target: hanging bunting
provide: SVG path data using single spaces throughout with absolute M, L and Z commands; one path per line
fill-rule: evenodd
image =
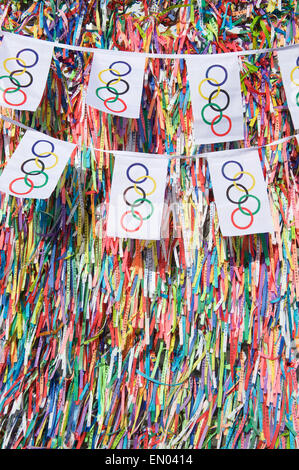
M 130 118 L 138 118 L 140 114 L 140 108 L 143 85 L 143 80 L 145 64 L 145 56 L 136 54 L 117 54 L 96 52 L 94 54 L 87 93 L 86 103 L 104 112 Z
M 243 121 L 243 114 L 238 59 L 237 55 L 227 54 L 218 54 L 217 57 L 210 55 L 198 56 L 186 59 L 190 87 L 194 120 L 194 139 L 195 143 L 204 144 L 235 141 L 244 138 Z
M 121 158 L 116 158 L 114 167 L 112 184 L 110 196 L 109 213 L 107 227 L 107 236 L 113 237 L 130 238 L 148 240 L 158 240 L 161 236 L 161 222 L 164 205 L 164 200 L 168 162 L 168 159 L 156 158 L 149 154 L 149 158 L 141 158 L 138 162 L 136 158 L 125 156 Z
M 35 111 L 41 101 L 49 71 L 51 61 L 53 52 L 53 45 L 49 42 L 37 40 L 23 36 L 17 38 L 12 34 L 5 33 L 4 38 L 0 47 L 0 104 L 5 107 L 22 110 Z
M 240 236 L 249 234 L 273 232 L 273 226 L 266 186 L 263 176 L 262 169 L 260 164 L 258 152 L 254 150 L 245 151 L 235 150 L 217 152 L 208 157 L 208 161 L 214 195 L 218 213 L 222 235 L 227 236 Z
M 295 130 L 299 128 L 299 45 L 297 48 L 287 49 L 278 52 L 278 59 L 283 82 L 284 87 L 286 95 L 288 106 L 292 119 Z
M 63 171 L 70 156 L 76 145 L 56 139 L 42 133 L 35 131 L 27 131 L 6 166 L 0 177 L 0 190 L 5 193 L 21 198 L 44 199 L 50 197 Z

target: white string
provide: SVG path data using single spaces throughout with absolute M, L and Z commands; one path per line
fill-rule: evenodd
M 189 155 L 179 155 L 157 154 L 146 153 L 140 152 L 136 152 L 125 150 L 108 150 L 100 148 L 96 148 L 92 146 L 84 147 L 89 148 L 93 150 L 120 156 L 132 156 L 140 158 L 153 158 L 156 154 L 158 158 L 167 159 L 182 159 L 207 158 L 213 155 L 217 154 L 217 152 L 211 152 L 199 154 Z M 252 151 L 260 149 L 266 147 L 278 145 L 290 140 L 296 137 L 299 145 L 299 134 L 295 134 L 293 135 L 279 139 L 270 143 L 264 145 L 253 147 L 249 147 L 236 149 L 241 152 L 244 151 Z M 0 115 L 0 119 L 27 130 L 38 132 L 36 130 L 21 123 L 1 114 Z M 235 149 L 230 149 L 228 152 Z M 80 146 L 76 143 L 77 147 Z
M 116 50 L 112 49 L 105 49 L 71 45 L 61 43 L 56 41 L 52 42 L 46 40 L 33 38 L 30 36 L 21 35 L 9 32 L 2 31 L 0 27 L 0 34 L 3 34 L 5 36 L 22 37 L 26 37 L 31 39 L 35 41 L 41 41 L 58 48 L 66 49 L 70 50 L 94 53 L 99 51 L 104 54 L 124 55 L 138 56 L 142 55 L 148 58 L 158 58 L 181 59 L 188 59 L 196 57 L 201 54 L 177 54 L 173 53 L 171 54 L 139 52 L 123 51 Z M 233 52 L 221 53 L 221 56 L 235 54 L 239 56 L 259 54 L 289 49 L 296 47 L 299 47 L 299 44 L 293 44 L 287 46 L 270 48 L 247 50 Z M 215 54 L 206 54 L 209 55 L 218 55 L 217 53 Z

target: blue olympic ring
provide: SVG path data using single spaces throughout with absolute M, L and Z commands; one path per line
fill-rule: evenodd
M 112 70 L 110 70 L 112 75 L 119 77 L 120 76 L 124 76 L 128 75 L 131 71 L 132 70 L 131 66 L 127 62 L 121 61 L 116 61 L 111 64 L 110 63 L 109 69 L 113 69 L 113 65 L 121 63 L 124 64 L 129 67 L 129 68 L 128 72 L 122 74 L 120 73 L 116 73 Z
M 41 158 L 45 158 L 49 157 L 54 150 L 54 144 L 51 142 L 47 140 L 43 139 L 36 141 L 32 147 L 32 153 L 37 157 Z M 49 153 L 50 154 L 44 155 L 40 155 L 35 152 L 35 146 L 41 142 L 45 142 L 51 145 L 52 149 Z
M 144 164 L 140 163 L 133 163 L 135 164 L 131 164 L 127 169 L 126 173 L 127 177 L 131 182 L 135 184 L 137 183 L 141 183 L 145 182 L 147 178 L 145 177 L 149 176 L 149 171 L 148 169 Z M 145 170 L 146 174 L 146 176 L 141 180 L 136 181 L 131 178 L 129 174 L 129 170 L 135 166 L 140 166 Z
M 234 163 L 239 166 L 241 172 L 245 171 L 240 163 L 240 162 L 234 160 L 230 160 L 230 161 L 225 162 L 221 169 L 222 174 L 225 179 L 232 181 L 237 181 L 242 178 L 242 174 L 238 176 L 240 177 L 234 178 L 230 178 L 225 175 L 224 170 L 225 166 L 231 163 Z
M 219 83 L 217 79 L 217 84 L 214 83 L 209 80 L 208 81 L 209 84 L 215 87 L 216 86 L 218 87 L 222 85 L 226 82 L 228 75 L 228 73 L 225 67 L 219 64 L 213 64 L 215 65 L 211 65 L 206 71 L 206 77 L 207 79 L 211 78 L 208 76 L 209 71 L 213 68 L 217 67 L 221 68 L 224 72 L 225 73 L 225 77 L 223 81 Z

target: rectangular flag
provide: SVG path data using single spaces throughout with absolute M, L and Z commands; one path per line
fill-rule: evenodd
M 240 236 L 250 234 L 272 232 L 274 230 L 266 186 L 257 150 L 238 150 L 222 151 L 208 155 L 208 162 L 212 185 L 214 195 L 221 229 L 223 236 Z
M 299 129 L 299 46 L 294 48 L 278 51 L 278 60 L 283 83 L 288 105 L 292 119 L 293 123 L 295 129 Z
M 87 104 L 104 112 L 130 118 L 139 118 L 143 86 L 143 82 L 145 63 L 145 56 L 142 54 L 116 54 L 112 52 L 107 53 L 99 52 L 95 52 L 93 58 L 86 99 Z
M 76 145 L 53 138 L 40 132 L 28 130 L 24 135 L 18 146 L 8 162 L 0 177 L 0 191 L 21 198 L 44 199 L 49 198 L 55 187 Z
M 194 141 L 198 144 L 210 144 L 214 143 L 227 142 L 244 139 L 243 118 L 243 111 L 241 93 L 239 65 L 237 55 L 230 53 L 231 54 L 205 55 L 198 56 L 186 59 L 191 96 L 192 106 L 194 121 Z
M 22 110 L 35 111 L 39 105 L 42 98 L 49 70 L 53 52 L 53 45 L 47 42 L 8 33 L 4 33 L 4 37 L 0 47 L 0 105 L 9 108 Z
M 114 237 L 139 239 L 148 240 L 159 240 L 161 237 L 161 223 L 164 201 L 168 163 L 168 159 L 153 157 L 152 155 L 141 157 L 131 156 L 129 154 L 123 157 L 117 156 L 115 160 L 110 198 L 107 228 L 107 236 Z

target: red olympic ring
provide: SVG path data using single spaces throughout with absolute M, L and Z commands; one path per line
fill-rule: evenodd
M 140 219 L 140 224 L 136 227 L 138 228 L 133 229 L 129 229 L 125 228 L 124 224 L 123 223 L 124 218 L 127 214 L 131 214 L 131 211 L 125 211 L 120 220 L 121 227 L 127 232 L 130 233 L 138 231 L 142 225 L 143 221 L 143 219 L 141 215 L 138 211 L 134 211 L 134 213 L 138 215 Z
M 16 88 L 11 87 L 6 89 L 5 89 L 3 93 L 3 98 L 6 103 L 7 104 L 13 106 L 19 106 L 23 105 L 26 101 L 27 100 L 27 96 L 23 90 L 19 89 L 18 91 L 19 91 L 23 94 L 24 98 L 24 99 L 21 103 L 17 104 L 9 102 L 6 98 L 6 94 L 9 90 L 13 90 Z
M 25 182 L 25 178 L 21 177 L 20 177 L 11 181 L 11 183 L 9 185 L 9 190 L 13 193 L 17 195 L 25 195 L 31 192 L 32 191 L 34 187 L 34 184 L 28 177 L 27 180 L 31 185 L 31 186 L 28 191 L 23 193 L 21 192 L 17 192 L 12 189 L 12 184 L 16 181 L 20 180 L 24 180 Z
M 118 111 L 116 110 L 111 109 L 108 105 L 107 107 L 107 102 L 113 100 L 113 102 L 115 102 L 115 98 L 113 97 L 109 97 L 111 98 L 107 98 L 104 102 L 105 107 L 110 111 L 114 113 L 121 113 L 125 111 L 126 111 L 127 107 L 126 103 L 120 98 L 118 98 L 118 102 L 119 101 L 124 105 L 124 109 Z
M 231 217 L 232 224 L 238 229 L 244 230 L 248 228 L 252 225 L 254 218 L 252 213 L 248 208 L 242 207 L 243 210 L 247 212 L 250 216 L 250 220 L 249 224 L 243 227 L 237 225 L 234 220 L 234 214 L 240 209 L 238 208 L 237 208 L 232 212 Z
M 218 120 L 219 118 L 219 116 L 217 114 L 215 117 L 212 121 L 211 124 L 211 129 L 213 133 L 217 136 L 221 136 L 219 137 L 225 136 L 229 133 L 232 127 L 232 123 L 230 118 L 227 115 L 223 114 L 222 117 L 226 117 L 229 122 L 229 126 L 228 130 L 224 133 L 217 133 L 214 128 L 214 124 L 217 118 Z

